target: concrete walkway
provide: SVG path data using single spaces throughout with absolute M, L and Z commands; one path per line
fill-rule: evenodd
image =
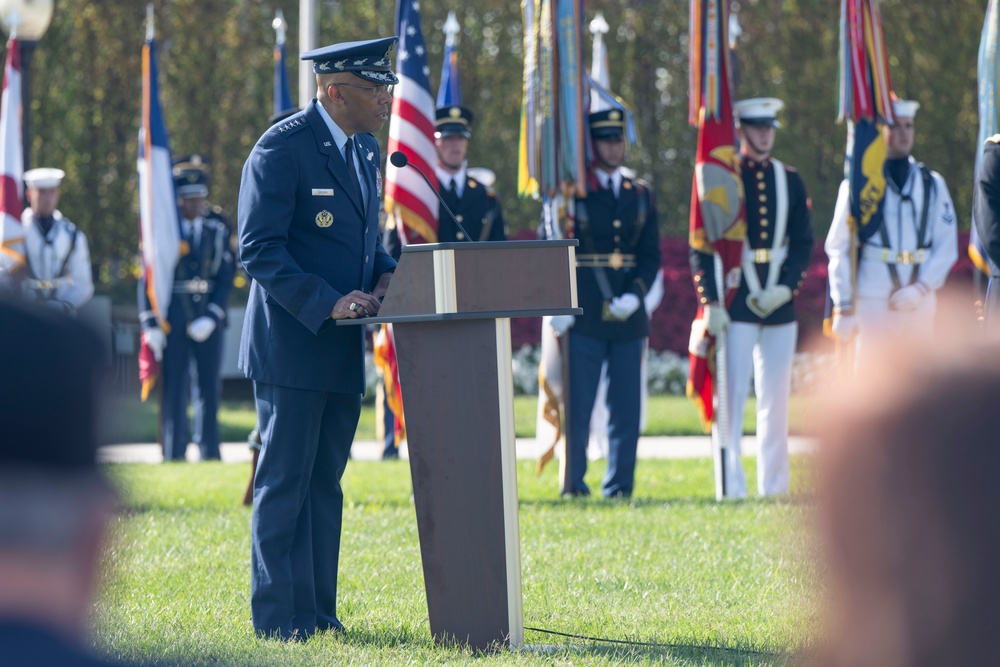
M 637 453 L 640 458 L 694 458 L 711 456 L 711 439 L 707 436 L 685 436 L 681 437 L 641 437 Z M 162 463 L 161 449 L 157 444 L 141 443 L 112 445 L 101 448 L 98 455 L 101 461 L 112 463 Z M 249 462 L 251 458 L 250 450 L 245 442 L 221 444 L 222 460 L 227 463 Z M 352 448 L 352 457 L 357 460 L 377 460 L 381 457 L 382 445 L 374 441 L 356 441 Z M 524 459 L 536 459 L 541 453 L 543 447 L 534 438 L 519 438 L 516 443 L 517 457 Z M 789 443 L 790 453 L 794 454 L 813 451 L 815 443 L 811 438 L 791 437 Z M 744 437 L 741 444 L 743 455 L 756 454 L 756 438 Z M 197 461 L 199 456 L 197 447 L 191 444 L 186 452 L 188 461 Z M 406 458 L 405 445 L 401 457 Z

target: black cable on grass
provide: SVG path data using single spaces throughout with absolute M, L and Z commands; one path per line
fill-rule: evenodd
M 525 626 L 524 630 L 583 640 L 629 646 L 710 651 L 723 651 L 778 658 L 779 654 L 775 652 L 719 646 L 634 641 L 597 637 L 568 633 Z

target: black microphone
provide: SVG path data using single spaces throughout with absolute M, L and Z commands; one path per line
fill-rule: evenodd
M 431 183 L 425 174 L 414 164 L 410 163 L 406 154 L 401 151 L 395 151 L 390 155 L 389 160 L 392 165 L 398 168 L 409 166 L 416 170 L 432 190 L 442 206 L 447 212 L 468 241 L 473 241 L 468 232 L 458 220 L 456 216 L 444 201 L 437 189 Z

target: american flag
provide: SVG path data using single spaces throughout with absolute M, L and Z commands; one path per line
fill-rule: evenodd
M 400 150 L 407 155 L 409 163 L 416 166 L 433 180 L 433 167 L 436 161 L 434 135 L 435 101 L 430 89 L 429 68 L 417 0 L 401 0 L 398 7 L 396 26 L 399 37 L 396 71 L 399 82 L 395 87 L 388 141 L 388 155 Z M 409 167 L 397 168 L 389 163 L 386 174 L 385 211 L 396 220 L 402 243 L 437 242 L 438 201 L 435 194 L 415 171 Z
M 17 39 L 9 39 L 4 74 L 2 100 L 0 104 L 0 217 L 0 281 L 4 280 L 5 276 L 16 275 L 25 265 L 23 250 L 24 235 L 20 221 L 22 210 L 23 186 L 23 148 L 21 132 L 21 80 L 20 45 Z

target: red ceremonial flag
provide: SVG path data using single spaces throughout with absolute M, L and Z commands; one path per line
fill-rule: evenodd
M 744 200 L 732 107 L 728 39 L 728 13 L 726 0 L 691 0 L 691 66 L 689 122 L 698 127 L 698 136 L 690 213 L 689 243 L 693 249 L 706 254 L 714 254 L 721 264 L 722 281 L 716 287 L 728 308 L 740 283 L 740 262 L 746 230 Z M 699 304 L 689 346 L 690 364 L 687 393 L 698 405 L 707 431 L 715 417 L 713 409 L 715 342 L 702 325 L 703 307 Z
M 21 66 L 20 43 L 15 37 L 8 41 L 3 83 L 2 98 L 0 102 L 0 187 L 0 274 L 0 282 L 12 278 L 16 279 L 25 267 L 24 247 L 24 236 L 21 220 L 23 196 L 23 151 L 21 117 Z

